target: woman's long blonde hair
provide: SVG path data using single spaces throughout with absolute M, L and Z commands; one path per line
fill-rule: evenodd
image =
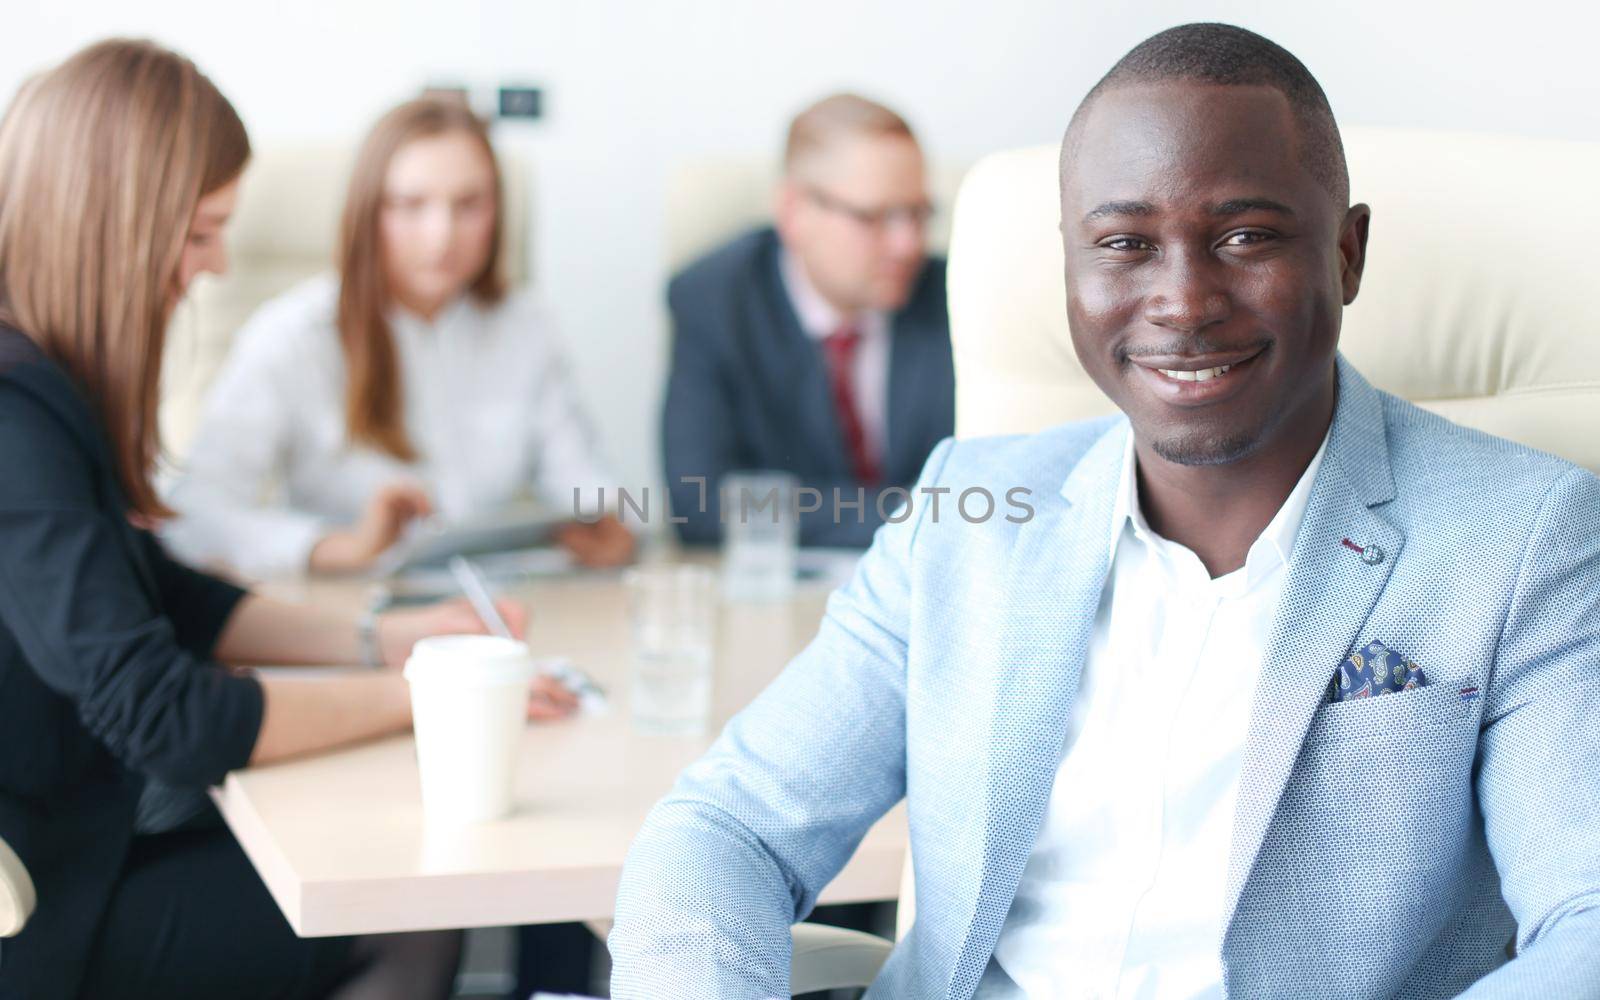
M 337 321 L 346 367 L 345 413 L 347 438 L 353 443 L 365 444 L 406 462 L 419 457 L 405 427 L 401 375 L 393 335 L 385 315 L 393 300 L 384 268 L 380 226 L 386 178 L 392 158 L 406 143 L 450 133 L 465 134 L 481 145 L 493 174 L 495 215 L 490 253 L 483 269 L 468 288 L 480 302 L 498 303 L 505 295 L 505 281 L 500 264 L 504 214 L 502 180 L 485 124 L 462 101 L 445 98 L 424 98 L 404 103 L 384 115 L 368 134 L 357 155 L 342 215 L 338 249 L 340 284 Z
M 232 105 L 188 59 L 146 41 L 110 40 L 95 44 L 24 84 L 0 124 L 0 318 L 29 336 L 82 386 L 107 435 L 131 511 L 152 519 L 170 515 L 150 480 L 161 449 L 157 415 L 165 328 L 178 295 L 179 266 L 198 201 L 238 177 L 251 153 L 246 132 Z

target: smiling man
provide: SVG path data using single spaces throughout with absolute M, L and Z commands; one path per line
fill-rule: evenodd
M 970 523 L 928 503 L 880 531 L 853 580 L 832 598 L 818 637 L 651 814 L 626 868 L 612 941 L 615 997 L 787 996 L 788 923 L 803 917 L 875 819 L 906 798 L 918 890 L 916 923 L 882 970 L 873 997 L 1600 997 L 1600 537 L 1600 480 L 1565 462 L 1453 424 L 1376 390 L 1336 353 L 1341 314 L 1360 289 L 1370 210 L 1350 203 L 1341 143 L 1326 97 L 1304 66 L 1283 48 L 1240 28 L 1203 23 L 1156 34 L 1124 57 L 1079 106 L 1062 145 L 1061 208 L 1070 327 L 1080 361 L 1124 414 L 1022 437 L 943 443 L 927 463 L 923 488 L 1029 489 L 1035 516 Z

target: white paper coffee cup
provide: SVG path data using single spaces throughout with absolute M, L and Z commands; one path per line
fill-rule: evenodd
M 459 826 L 501 818 L 511 812 L 515 765 L 526 720 L 526 703 L 536 668 L 525 643 L 491 635 L 432 636 L 416 642 L 403 672 L 410 688 L 424 815 L 430 826 Z

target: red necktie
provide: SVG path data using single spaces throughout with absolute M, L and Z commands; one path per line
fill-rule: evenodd
M 854 380 L 854 359 L 862 336 L 854 326 L 846 324 L 824 338 L 823 344 L 837 417 L 853 472 L 857 480 L 868 486 L 876 484 L 881 476 L 878 464 L 869 452 L 856 398 Z

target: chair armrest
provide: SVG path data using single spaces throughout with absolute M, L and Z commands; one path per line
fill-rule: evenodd
M 833 989 L 864 988 L 872 983 L 893 947 L 892 942 L 864 932 L 809 923 L 801 923 L 791 927 L 793 950 L 791 969 L 791 995 L 797 995 Z
M 0 938 L 15 936 L 24 928 L 36 905 L 35 888 L 27 871 L 18 857 L 4 840 L 0 838 Z

